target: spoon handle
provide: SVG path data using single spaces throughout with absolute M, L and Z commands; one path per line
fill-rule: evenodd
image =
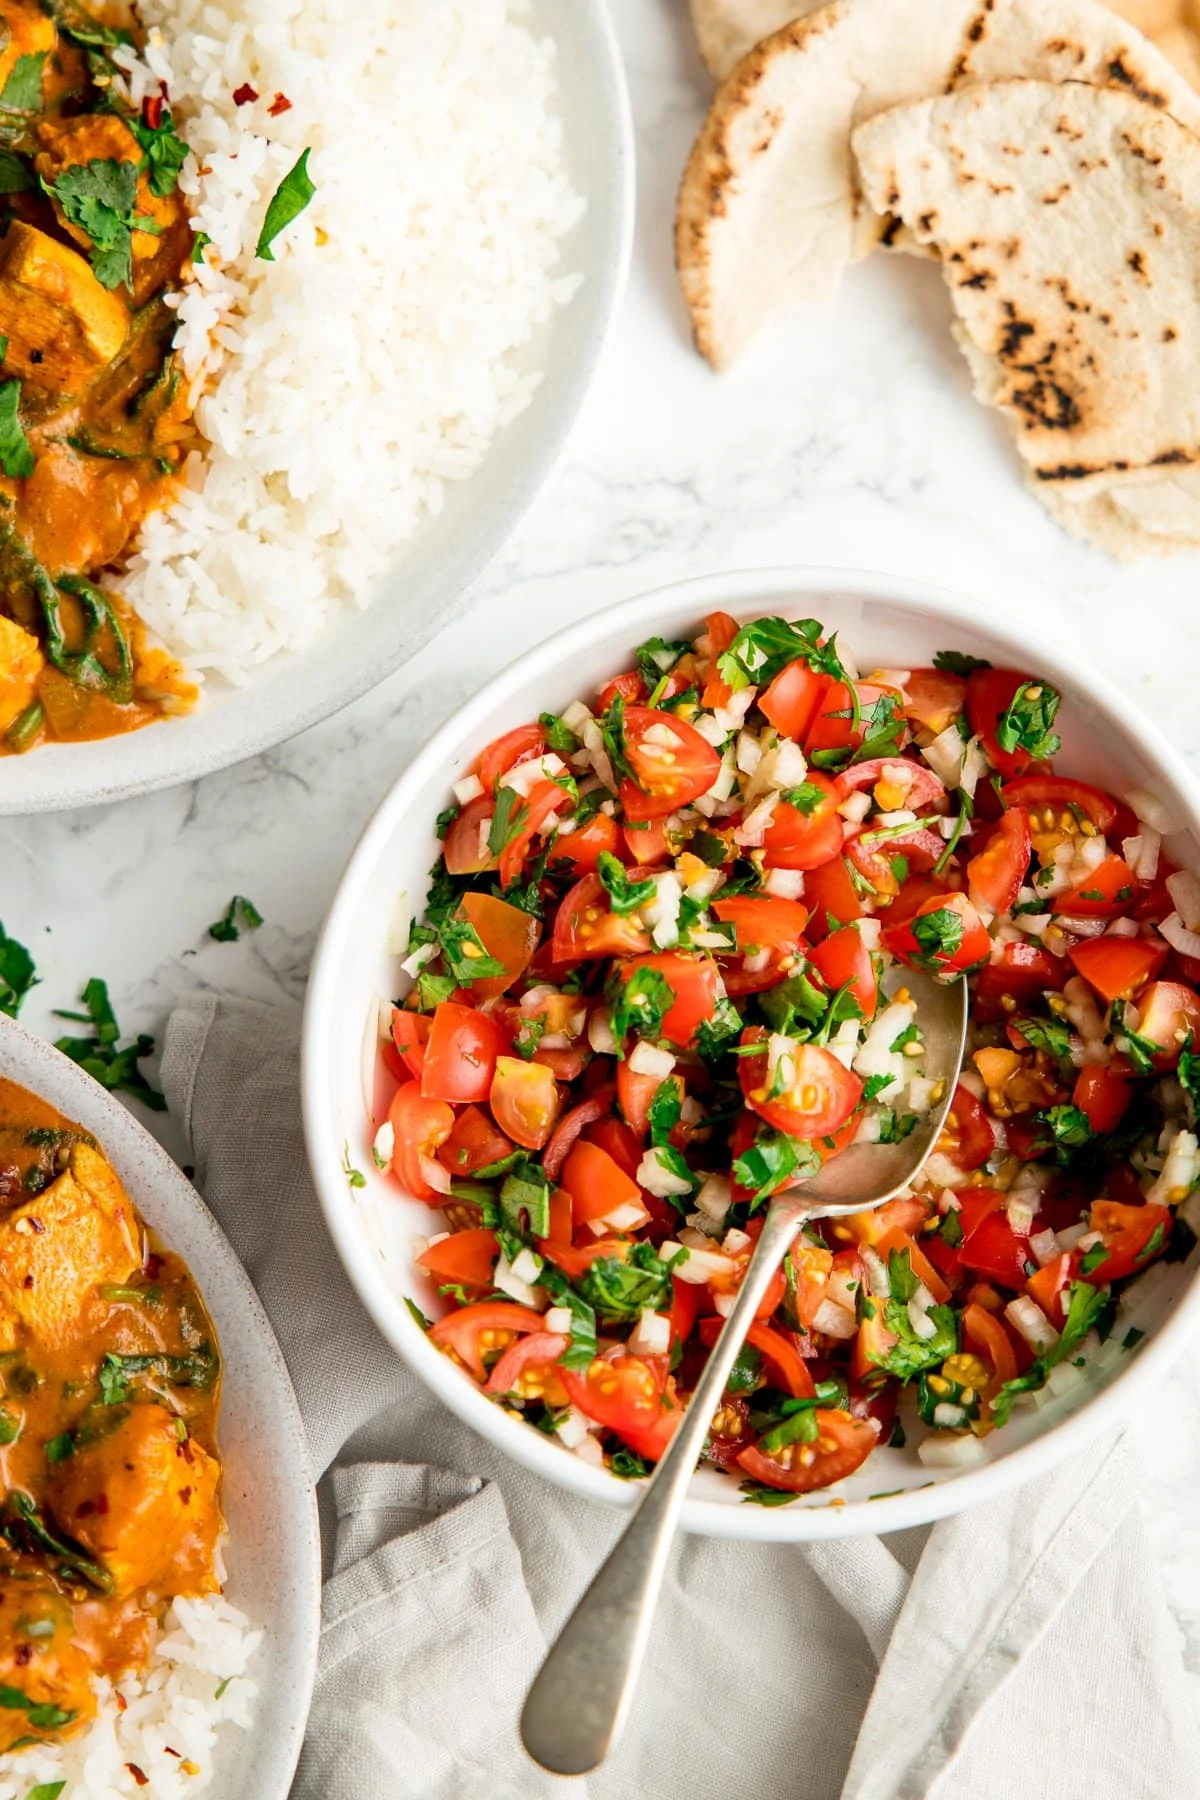
M 521 1720 L 521 1737 L 531 1756 L 546 1769 L 559 1774 L 581 1774 L 602 1763 L 624 1726 L 648 1638 L 679 1514 L 698 1457 L 734 1361 L 774 1272 L 804 1221 L 804 1209 L 777 1202 L 770 1209 L 733 1308 L 710 1354 L 683 1418 L 623 1532 L 549 1652 L 527 1698 Z

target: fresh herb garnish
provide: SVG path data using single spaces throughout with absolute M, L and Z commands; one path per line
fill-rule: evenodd
M 208 936 L 219 942 L 238 941 L 242 927 L 248 931 L 257 930 L 263 923 L 263 916 L 252 902 L 244 896 L 234 894 L 223 917 L 208 927 Z
M 363 1173 L 351 1164 L 347 1140 L 343 1146 L 342 1171 L 350 1187 L 355 1188 L 363 1188 L 366 1184 L 366 1178 Z
M 127 124 L 144 152 L 141 168 L 147 175 L 151 194 L 161 199 L 175 193 L 181 167 L 189 152 L 189 145 L 176 133 L 170 111 L 164 108 L 156 125 L 146 124 L 142 118 L 135 116 L 128 119 Z
M 190 260 L 193 265 L 201 265 L 204 261 L 204 251 L 213 241 L 209 234 L 202 231 L 197 231 L 194 236 L 192 251 Z
M 782 797 L 786 803 L 806 816 L 811 816 L 817 808 L 828 801 L 829 797 L 825 789 L 813 782 L 805 781 L 799 785 L 783 792 Z
M 625 1262 L 613 1257 L 595 1259 L 580 1280 L 580 1292 L 599 1318 L 607 1322 L 631 1322 L 645 1309 L 662 1310 L 669 1308 L 672 1300 L 671 1273 L 672 1263 L 663 1261 L 649 1243 L 637 1242 L 631 1246 Z
M 615 1451 L 609 1459 L 609 1467 L 614 1474 L 624 1479 L 640 1479 L 649 1476 L 651 1466 L 643 1457 L 623 1447 Z
M 22 382 L 14 376 L 0 382 L 0 466 L 6 476 L 16 479 L 28 478 L 35 469 L 35 458 L 19 416 L 19 406 Z
M 963 936 L 963 918 L 955 908 L 942 907 L 914 918 L 910 928 L 917 947 L 914 960 L 919 967 L 936 974 L 955 956 L 961 947 Z
M 73 1434 L 69 1431 L 65 1431 L 48 1440 L 45 1446 L 45 1453 L 47 1461 L 52 1464 L 57 1464 L 68 1459 L 74 1454 L 75 1446 Z
M 1025 1373 L 1004 1384 L 992 1402 L 992 1418 L 997 1428 L 1007 1423 L 1015 1396 L 1040 1389 L 1052 1368 L 1073 1357 L 1078 1346 L 1093 1328 L 1102 1329 L 1103 1319 L 1111 1304 L 1107 1291 L 1085 1282 L 1074 1281 L 1070 1284 L 1067 1316 L 1059 1339 L 1040 1355 Z
M 82 230 L 92 242 L 91 261 L 96 278 L 108 289 L 132 283 L 132 233 L 134 229 L 158 235 L 161 229 L 153 220 L 135 213 L 138 173 L 136 163 L 95 158 L 87 163 L 70 165 L 50 183 L 43 181 L 43 187 L 57 200 L 67 221 Z
M 687 641 L 667 641 L 660 637 L 653 637 L 639 646 L 636 652 L 636 666 L 648 690 L 654 690 L 660 681 L 692 647 Z
M 1014 1028 L 1034 1050 L 1040 1051 L 1052 1057 L 1055 1061 L 1064 1062 L 1070 1059 L 1070 1030 L 1067 1024 L 1058 1020 L 1045 1020 L 1022 1016 L 1013 1021 Z
M 805 1180 L 816 1174 L 821 1166 L 820 1154 L 810 1142 L 777 1131 L 767 1130 L 759 1133 L 755 1141 L 733 1163 L 733 1177 L 738 1186 L 752 1191 L 751 1210 L 776 1192 L 794 1176 Z
M 577 1371 L 588 1368 L 597 1355 L 596 1324 L 595 1309 L 572 1286 L 563 1272 L 548 1263 L 542 1273 L 540 1284 L 548 1290 L 555 1305 L 568 1307 L 572 1315 L 569 1346 L 560 1359 L 562 1366 Z
M 0 93 L 0 109 L 10 112 L 29 113 L 41 111 L 43 103 L 42 86 L 46 52 L 23 54 L 18 57 Z
M 519 836 L 529 815 L 529 806 L 512 787 L 502 786 L 496 790 L 495 808 L 489 827 L 487 843 L 492 857 L 499 857 Z
M 629 1032 L 635 1030 L 644 1038 L 655 1039 L 661 1034 L 663 1022 L 675 999 L 675 992 L 660 970 L 645 967 L 634 970 L 626 979 L 617 969 L 606 988 L 610 1027 L 619 1046 Z
M 12 1018 L 16 1018 L 27 995 L 39 981 L 34 960 L 24 945 L 7 935 L 0 923 L 0 1013 Z
M 768 1507 L 780 1506 L 794 1502 L 800 1496 L 792 1492 L 773 1488 L 769 1486 L 751 1481 L 745 1481 L 739 1484 L 739 1490 L 743 1497 L 743 1503 L 757 1504 Z
M 996 742 L 1007 755 L 1021 749 L 1036 761 L 1053 757 L 1061 747 L 1061 738 L 1051 730 L 1062 696 L 1048 682 L 1024 682 L 1018 687 L 996 727 Z
M 701 1058 L 711 1071 L 725 1058 L 739 1037 L 743 1028 L 743 1021 L 735 1004 L 724 995 L 717 999 L 710 1018 L 701 1020 L 697 1030 L 696 1047 Z
M 836 636 L 822 643 L 823 626 L 815 619 L 788 621 L 778 617 L 765 617 L 743 625 L 717 663 L 718 673 L 734 693 L 753 683 L 764 687 L 792 661 L 802 660 L 816 672 L 825 674 L 848 686 L 857 719 L 857 695 L 837 652 Z
M 539 720 L 548 748 L 560 756 L 570 756 L 580 749 L 579 739 L 557 715 L 547 712 L 540 715 Z
M 56 1010 L 55 1016 L 74 1022 L 90 1023 L 95 1031 L 92 1037 L 64 1037 L 56 1041 L 56 1048 L 75 1062 L 110 1092 L 127 1091 L 154 1111 L 166 1110 L 165 1096 L 150 1086 L 137 1064 L 155 1050 L 155 1038 L 142 1033 L 122 1049 L 119 1044 L 121 1031 L 111 1004 L 106 983 L 98 978 L 90 978 L 81 997 L 85 1009 L 84 1013 Z
M 316 187 L 309 176 L 307 165 L 312 148 L 306 148 L 293 166 L 282 179 L 269 203 L 255 251 L 256 258 L 270 262 L 275 260 L 271 246 L 281 232 L 305 210 L 316 192 Z
M 954 650 L 942 650 L 935 653 L 933 659 L 933 667 L 954 674 L 966 680 L 975 669 L 988 669 L 993 665 L 985 659 L 977 658 L 967 653 Z
M 682 1102 L 681 1083 L 673 1076 L 669 1076 L 656 1088 L 648 1109 L 648 1121 L 652 1146 L 668 1145 L 671 1134 L 679 1122 Z
M 631 881 L 623 865 L 610 852 L 602 851 L 597 858 L 596 871 L 610 899 L 612 911 L 622 916 L 632 912 L 652 899 L 656 892 L 656 884 L 653 878 Z

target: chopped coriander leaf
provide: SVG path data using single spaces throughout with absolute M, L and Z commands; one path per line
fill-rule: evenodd
M 575 1370 L 586 1369 L 595 1358 L 597 1351 L 595 1310 L 572 1286 L 564 1274 L 553 1265 L 547 1264 L 542 1273 L 540 1284 L 548 1290 L 555 1305 L 568 1307 L 572 1314 L 569 1346 L 560 1359 L 564 1367 Z
M 1048 1128 L 1059 1160 L 1064 1163 L 1070 1160 L 1072 1152 L 1083 1148 L 1092 1142 L 1094 1136 L 1088 1116 L 1082 1109 L 1072 1104 L 1061 1104 L 1038 1114 L 1038 1121 Z
M 893 1054 L 901 1052 L 910 1044 L 922 1044 L 923 1040 L 921 1031 L 914 1021 L 902 1030 L 890 1046 L 890 1050 Z
M 509 1229 L 520 1232 L 523 1228 L 523 1217 L 528 1220 L 528 1231 L 532 1237 L 544 1238 L 548 1235 L 551 1184 L 543 1169 L 529 1157 L 523 1155 L 505 1175 L 499 1198 L 502 1217 Z
M 693 1195 L 698 1190 L 701 1184 L 700 1178 L 691 1170 L 681 1152 L 667 1143 L 654 1147 L 654 1156 L 663 1170 L 679 1179 L 690 1182 Z M 668 1196 L 668 1202 L 682 1211 L 690 1201 L 690 1196 Z
M 743 1503 L 751 1503 L 771 1507 L 780 1506 L 794 1502 L 800 1496 L 790 1491 L 776 1489 L 753 1481 L 744 1481 L 738 1485 L 743 1498 Z
M 885 1351 L 869 1352 L 869 1360 L 903 1380 L 911 1380 L 923 1370 L 939 1365 L 958 1350 L 957 1318 L 952 1308 L 943 1304 L 930 1307 L 926 1316 L 935 1329 L 932 1338 L 922 1338 L 913 1330 L 906 1301 L 892 1297 L 883 1303 L 883 1323 L 897 1342 Z
M 807 1038 L 823 1021 L 829 1007 L 828 996 L 814 985 L 802 970 L 758 996 L 759 1007 L 774 1031 L 780 1034 Z
M 811 1143 L 776 1131 L 761 1131 L 754 1143 L 733 1162 L 733 1177 L 738 1186 L 752 1192 L 751 1209 L 775 1193 L 794 1177 L 803 1180 L 815 1175 L 821 1166 L 821 1156 Z
M 309 176 L 307 165 L 312 148 L 306 148 L 293 166 L 282 179 L 269 203 L 255 251 L 256 259 L 275 261 L 271 246 L 280 233 L 306 209 L 316 192 L 316 187 Z
M 944 1243 L 952 1248 L 956 1248 L 963 1243 L 963 1232 L 960 1218 L 956 1210 L 951 1209 L 944 1216 L 939 1227 L 939 1235 Z
M 0 382 L 0 466 L 6 476 L 16 479 L 25 479 L 32 475 L 35 467 L 35 458 L 18 413 L 22 385 L 19 379 L 12 377 Z
M 1061 1063 L 1070 1059 L 1070 1027 L 1065 1023 L 1056 1019 L 1045 1020 L 1023 1016 L 1013 1020 L 1013 1027 L 1033 1049 L 1045 1053 Z
M 1134 1257 L 1135 1263 L 1139 1265 L 1150 1260 L 1162 1249 L 1165 1239 L 1164 1228 L 1160 1222 L 1155 1228 L 1150 1238 L 1145 1245 Z
M 895 1084 L 897 1078 L 890 1074 L 877 1074 L 868 1077 L 864 1085 L 862 1096 L 863 1105 L 868 1104 L 887 1088 Z
M 912 934 L 918 947 L 914 959 L 920 967 L 935 973 L 954 957 L 961 947 L 963 935 L 963 921 L 959 911 L 949 907 L 941 907 L 932 912 L 915 917 L 911 925 Z
M 972 816 L 974 809 L 972 800 L 965 792 L 960 790 L 959 797 L 959 811 L 950 837 L 947 841 L 944 849 L 933 866 L 933 874 L 942 875 L 954 854 Z
M 242 927 L 249 931 L 255 930 L 263 925 L 263 917 L 252 901 L 241 895 L 234 895 L 223 917 L 208 928 L 208 936 L 219 942 L 238 941 Z
M 29 113 L 41 111 L 43 103 L 42 88 L 46 51 L 19 55 L 0 93 L 0 109 L 10 112 Z
M 474 926 L 464 919 L 450 918 L 442 924 L 438 933 L 443 959 L 458 985 L 468 986 L 476 980 L 491 979 L 506 974 L 505 965 L 487 952 Z
M 193 265 L 203 264 L 205 249 L 210 246 L 213 241 L 209 235 L 202 231 L 197 231 L 194 236 L 192 251 L 190 260 Z
M 624 979 L 618 969 L 610 979 L 607 989 L 610 1028 L 619 1046 L 630 1031 L 637 1031 L 643 1038 L 656 1039 L 661 1033 L 663 1021 L 675 1001 L 675 992 L 659 970 L 647 967 L 637 969 Z
M 0 150 L 0 194 L 9 194 L 30 191 L 36 187 L 36 182 L 25 160 L 18 154 L 9 150 Z
M 1122 1341 L 1122 1348 L 1127 1351 L 1135 1348 L 1144 1338 L 1146 1334 L 1143 1330 L 1135 1327 L 1128 1331 Z
M 1049 1371 L 1060 1363 L 1073 1358 L 1078 1347 L 1094 1327 L 1102 1338 L 1107 1335 L 1104 1322 L 1115 1306 L 1106 1289 L 1094 1287 L 1086 1282 L 1074 1281 L 1070 1284 L 1067 1316 L 1059 1339 L 1040 1355 L 1026 1372 L 1003 1385 L 992 1403 L 993 1422 L 999 1427 L 1007 1423 L 1015 1397 L 1022 1393 L 1036 1391 L 1044 1385 Z
M 432 1012 L 440 1004 L 449 1001 L 459 984 L 453 975 L 430 973 L 424 970 L 418 974 L 417 985 L 419 1007 L 422 1012 Z
M 726 1391 L 733 1393 L 752 1392 L 758 1387 L 761 1379 L 762 1363 L 761 1352 L 752 1345 L 743 1344 L 735 1360 L 726 1383 Z
M 539 720 L 548 748 L 560 756 L 570 756 L 579 750 L 579 740 L 557 715 L 547 712 L 540 715 Z
M 996 727 L 996 741 L 1002 751 L 1010 755 L 1020 748 L 1037 761 L 1053 757 L 1061 747 L 1061 739 L 1050 730 L 1062 699 L 1057 690 L 1043 681 L 1021 683 Z
M 702 861 L 709 867 L 722 867 L 729 854 L 729 848 L 721 837 L 712 832 L 702 828 L 695 833 L 688 844 L 688 850 Z
M 57 200 L 67 221 L 84 232 L 91 242 L 91 264 L 96 277 L 106 289 L 132 285 L 132 230 L 158 234 L 160 228 L 149 218 L 136 213 L 138 170 L 134 162 L 95 158 L 87 163 L 67 166 L 52 182 L 42 182 L 44 190 Z
M 27 995 L 39 981 L 34 960 L 25 946 L 7 934 L 0 923 L 0 1013 L 12 1018 L 16 1018 Z
M 726 1056 L 739 1038 L 743 1027 L 743 1020 L 734 1003 L 723 995 L 715 1003 L 711 1017 L 700 1021 L 696 1041 L 698 1053 L 710 1070 Z
M 189 152 L 189 146 L 176 132 L 170 111 L 164 108 L 156 125 L 149 125 L 136 115 L 126 120 L 144 153 L 140 169 L 147 174 L 151 194 L 159 198 L 167 197 L 175 193 L 181 168 Z
M 663 676 L 667 675 L 683 655 L 690 651 L 691 645 L 685 641 L 667 641 L 660 637 L 653 637 L 638 647 L 636 654 L 637 668 L 648 690 L 655 690 Z
M 656 1089 L 648 1109 L 648 1121 L 652 1146 L 668 1145 L 672 1132 L 679 1122 L 682 1103 L 682 1093 L 680 1081 L 669 1075 Z
M 613 1473 L 624 1479 L 639 1479 L 647 1477 L 651 1471 L 651 1465 L 637 1453 L 622 1447 L 614 1452 L 609 1459 L 609 1467 Z
M 85 1013 L 56 1010 L 55 1016 L 71 1021 L 89 1024 L 94 1028 L 92 1037 L 64 1037 L 56 1041 L 56 1047 L 111 1092 L 124 1091 L 132 1094 L 153 1110 L 166 1110 L 166 1101 L 162 1094 L 151 1087 L 137 1064 L 155 1050 L 155 1040 L 147 1034 L 139 1034 L 134 1041 L 123 1048 L 119 1047 L 121 1032 L 110 1002 L 106 982 L 93 977 L 87 982 L 82 995 Z
M 864 731 L 863 741 L 851 756 L 850 762 L 857 763 L 895 755 L 900 751 L 907 725 L 901 702 L 897 695 L 889 691 L 880 695 L 862 720 Z
M 529 815 L 529 808 L 514 788 L 502 786 L 496 790 L 495 807 L 488 831 L 488 849 L 493 857 L 499 857 L 519 836 Z
M 453 804 L 437 815 L 435 826 L 436 835 L 440 839 L 444 839 L 455 819 L 459 816 L 461 809 L 457 804 Z
M 919 1122 L 919 1116 L 914 1113 L 898 1114 L 895 1109 L 885 1108 L 880 1110 L 879 1119 L 880 1134 L 878 1139 L 881 1144 L 897 1144 L 903 1142 L 916 1128 Z
M 759 1451 L 767 1455 L 774 1455 L 792 1443 L 814 1443 L 820 1434 L 815 1415 L 816 1400 L 815 1396 L 810 1404 L 793 1412 L 761 1437 L 758 1444 Z
M 783 792 L 782 797 L 786 803 L 807 816 L 811 816 L 828 798 L 826 791 L 816 783 L 806 781 L 797 786 Z
M 601 851 L 597 859 L 596 869 L 602 884 L 609 896 L 612 912 L 622 916 L 630 913 L 654 898 L 656 891 L 655 879 L 631 880 L 623 866 L 611 852 Z
M 544 1014 L 522 1016 L 513 1039 L 513 1047 L 521 1058 L 528 1061 L 534 1057 L 546 1029 L 547 1020 Z
M 1180 1057 L 1176 1073 L 1181 1084 L 1195 1105 L 1200 1105 L 1200 1056 L 1193 1051 L 1193 1034 L 1188 1032 Z
M 348 1139 L 343 1145 L 342 1170 L 351 1188 L 363 1188 L 366 1184 L 366 1178 L 363 1173 L 351 1164 L 348 1143 Z
M 933 660 L 934 667 L 965 679 L 977 669 L 987 669 L 993 666 L 990 662 L 956 650 L 943 650 L 935 653 Z
M 1081 1274 L 1090 1274 L 1100 1265 L 1109 1259 L 1109 1251 L 1104 1243 L 1093 1245 L 1082 1258 L 1079 1264 Z
M 672 1302 L 671 1263 L 662 1260 L 650 1244 L 640 1241 L 631 1246 L 625 1262 L 613 1257 L 597 1258 L 579 1281 L 579 1291 L 602 1321 L 614 1323 L 634 1321 L 645 1308 L 664 1311 Z
M 426 1317 L 411 1298 L 404 1296 L 404 1304 L 417 1325 L 427 1333 L 432 1327 L 432 1320 Z
M 768 617 L 750 622 L 738 631 L 726 652 L 717 659 L 718 673 L 735 693 L 753 683 L 760 688 L 764 687 L 785 667 L 793 661 L 802 660 L 811 668 L 847 685 L 850 693 L 855 724 L 858 716 L 857 692 L 837 652 L 836 636 L 822 643 L 823 626 L 815 619 L 788 621 L 778 617 Z
M 604 749 L 609 758 L 615 777 L 633 779 L 633 771 L 628 759 L 625 732 L 625 702 L 622 693 L 616 692 L 599 722 Z

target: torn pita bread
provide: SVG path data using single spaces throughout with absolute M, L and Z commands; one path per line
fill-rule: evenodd
M 718 82 L 759 42 L 792 21 L 816 10 L 823 0 L 690 0 L 693 26 L 702 58 Z M 1106 8 L 1152 40 L 1194 86 L 1200 81 L 1200 7 L 1192 0 L 1190 13 L 1188 0 L 1103 0 Z M 927 0 L 931 8 L 942 0 Z
M 1012 80 L 978 87 L 883 114 L 857 129 L 853 142 L 869 202 L 895 211 L 922 242 L 936 244 L 957 315 L 956 334 L 971 366 L 979 398 L 1003 411 L 1014 426 L 1018 449 L 1038 487 L 1103 492 L 1116 477 L 1174 476 L 1200 458 L 1200 141 L 1176 120 L 1123 90 Z
M 1017 76 L 1079 81 L 1120 81 L 1156 104 L 1169 105 L 1200 130 L 1200 100 L 1145 39 L 1093 0 L 923 0 L 835 0 L 757 44 L 720 86 L 684 173 L 676 215 L 676 259 L 698 349 L 719 369 L 735 360 L 770 316 L 791 306 L 830 299 L 847 264 L 881 241 L 885 221 L 859 208 L 857 179 L 848 141 L 855 125 L 886 109 L 943 92 L 954 83 Z
M 1192 468 L 1137 484 L 1122 485 L 1116 480 L 1107 490 L 1087 492 L 1084 496 L 1036 484 L 1037 497 L 1062 528 L 1122 561 L 1200 548 L 1200 470 Z
M 754 45 L 794 20 L 818 9 L 825 0 L 690 0 L 692 24 L 702 59 L 712 75 L 720 82 Z

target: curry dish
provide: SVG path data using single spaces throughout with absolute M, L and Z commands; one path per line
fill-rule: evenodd
M 95 1715 L 92 1674 L 119 1675 L 146 1665 L 157 1626 L 173 1597 L 218 1591 L 217 1546 L 225 1528 L 219 1502 L 220 1466 L 215 1445 L 221 1367 L 213 1327 L 187 1267 L 148 1231 L 96 1141 L 31 1093 L 0 1079 L 0 1623 L 0 1752 L 34 1741 L 55 1741 Z
M 177 319 L 163 297 L 180 286 L 189 268 L 194 238 L 176 180 L 186 150 L 159 95 L 134 112 L 123 102 L 113 54 L 133 36 L 63 0 L 0 0 L 0 569 L 0 753 L 23 752 L 44 741 L 93 739 L 135 729 L 196 697 L 177 663 L 145 642 L 138 625 L 103 583 L 130 549 L 148 512 L 171 501 L 185 454 L 197 443 L 187 389 L 171 347 Z

